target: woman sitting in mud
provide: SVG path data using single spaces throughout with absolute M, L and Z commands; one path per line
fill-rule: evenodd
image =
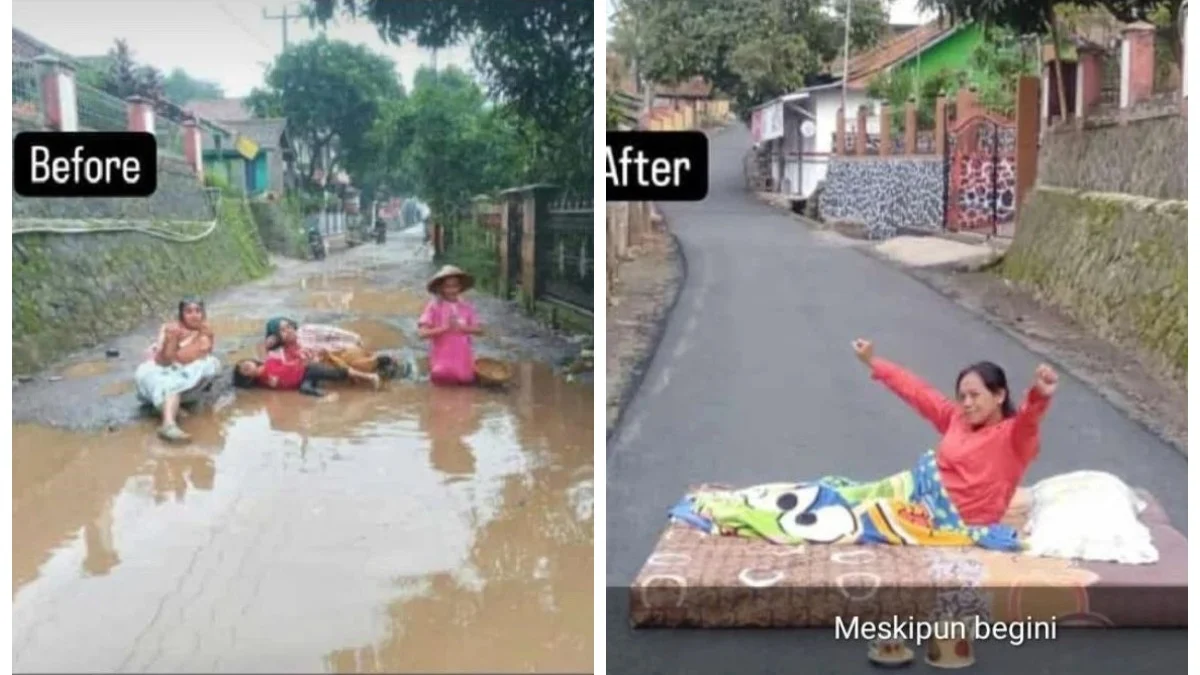
M 1039 452 L 1039 428 L 1057 386 L 1058 376 L 1047 364 L 1037 367 L 1033 384 L 1019 409 L 1012 404 L 1005 372 L 992 362 L 982 362 L 966 367 L 956 379 L 957 403 L 900 366 L 875 357 L 871 342 L 857 339 L 853 345 L 857 357 L 870 368 L 873 378 L 879 380 L 934 426 L 941 436 L 937 449 L 926 452 L 912 469 L 876 482 L 860 483 L 838 477 L 825 477 L 812 483 L 763 485 L 745 490 L 706 490 L 690 496 L 674 508 L 672 516 L 710 531 L 763 538 L 780 543 L 876 543 L 939 546 L 975 545 L 990 549 L 1019 550 L 1021 545 L 1015 528 L 1002 523 L 1024 474 Z
M 234 372 L 234 385 L 240 388 L 262 387 L 285 390 L 297 390 L 308 395 L 323 396 L 322 382 L 350 381 L 371 383 L 377 389 L 381 383 L 381 372 L 388 373 L 394 371 L 395 361 L 387 355 L 372 355 L 356 343 L 361 341 L 352 333 L 335 329 L 345 343 L 334 351 L 323 345 L 335 346 L 331 341 L 305 344 L 301 342 L 297 324 L 290 319 L 281 318 L 268 321 L 267 336 L 258 351 L 266 357 L 260 360 L 248 359 L 237 363 Z
M 216 337 L 207 323 L 204 302 L 194 299 L 183 299 L 178 306 L 177 319 L 161 327 L 156 341 L 147 352 L 147 360 L 139 366 L 134 375 L 138 399 L 151 406 L 162 416 L 158 435 L 165 440 L 176 442 L 188 441 L 191 437 L 177 425 L 181 404 L 194 402 L 198 396 L 209 388 L 221 369 L 220 361 L 212 354 Z
M 430 380 L 436 385 L 466 385 L 474 383 L 475 378 L 472 336 L 482 334 L 482 329 L 473 305 L 461 296 L 473 286 L 473 278 L 461 269 L 447 264 L 427 284 L 428 291 L 435 296 L 426 306 L 418 321 L 419 336 L 431 342 L 429 354 L 430 370 Z

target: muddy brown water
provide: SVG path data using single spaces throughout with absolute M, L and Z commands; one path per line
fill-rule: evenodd
M 362 314 L 419 315 L 430 296 L 403 289 L 381 291 L 368 280 L 360 277 L 347 276 L 343 277 L 314 277 L 302 282 L 308 306 L 315 309 L 331 311 L 352 312 Z
M 169 447 L 155 439 L 150 422 L 109 433 L 87 435 L 21 424 L 13 429 L 13 667 L 24 672 L 208 671 L 349 672 L 590 671 L 592 662 L 592 389 L 563 381 L 545 367 L 519 363 L 512 388 L 503 392 L 394 384 L 380 393 L 345 388 L 330 402 L 286 392 L 246 392 L 219 413 L 200 414 L 183 422 L 195 439 L 188 447 Z

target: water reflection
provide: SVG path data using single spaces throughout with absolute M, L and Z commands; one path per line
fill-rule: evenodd
M 590 491 L 592 389 L 562 382 L 543 368 L 525 365 L 509 393 L 396 384 L 380 393 L 348 389 L 329 402 L 283 392 L 248 392 L 219 414 L 188 420 L 197 442 L 185 450 L 158 444 L 149 425 L 91 437 L 23 425 L 14 428 L 14 667 L 24 671 L 208 670 L 338 671 L 589 670 L 592 656 L 592 528 L 589 512 L 578 509 L 580 491 Z

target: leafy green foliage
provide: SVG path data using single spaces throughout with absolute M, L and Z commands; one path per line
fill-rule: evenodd
M 845 2 L 830 0 L 626 0 L 616 19 L 614 46 L 628 60 L 637 62 L 646 81 L 675 84 L 700 75 L 733 100 L 735 109 L 744 114 L 756 104 L 804 86 L 843 50 Z M 852 0 L 851 49 L 869 48 L 879 40 L 887 26 L 887 8 L 884 0 Z
M 892 106 L 893 129 L 903 130 L 905 104 L 911 97 L 916 99 L 919 128 L 933 127 L 936 98 L 940 95 L 951 95 L 962 86 L 974 86 L 980 103 L 986 110 L 1007 116 L 1015 115 L 1015 98 L 1018 79 L 1021 75 L 1038 73 L 1039 53 L 1036 45 L 1024 43 L 1012 32 L 1004 29 L 993 28 L 986 31 L 984 40 L 975 47 L 970 56 L 968 67 L 960 70 L 943 70 L 933 74 L 919 73 L 914 69 L 904 68 L 893 73 L 877 76 L 868 87 L 868 95 L 877 100 L 886 101 Z
M 311 160 L 300 170 L 310 182 L 318 168 L 328 171 L 343 168 L 354 174 L 368 170 L 375 153 L 366 144 L 366 137 L 386 102 L 403 98 L 404 92 L 391 60 L 362 46 L 328 39 L 323 35 L 314 40 L 291 46 L 278 56 L 266 73 L 266 87 L 254 89 L 246 102 L 259 117 L 287 117 L 290 134 L 304 142 L 312 154 Z M 338 155 L 331 166 L 321 166 L 321 158 L 328 149 L 336 149 Z
M 533 171 L 531 132 L 536 132 L 508 107 L 491 105 L 480 87 L 465 73 L 455 67 L 437 71 L 423 67 L 416 75 L 411 96 L 389 102 L 367 140 L 378 152 L 378 166 L 387 168 L 379 179 L 395 192 L 414 191 L 422 195 L 436 213 L 445 213 L 466 203 L 474 196 L 501 188 L 517 185 Z
M 470 41 L 477 66 L 492 95 L 535 130 L 526 132 L 543 178 L 579 192 L 590 192 L 592 183 L 594 4 L 591 0 L 488 2 L 477 0 L 453 0 L 410 2 L 374 0 L 314 0 L 310 9 L 314 21 L 328 22 L 338 8 L 352 16 L 363 17 L 378 27 L 381 36 L 394 43 L 413 38 L 422 46 L 435 47 Z
M 170 72 L 163 80 L 162 86 L 166 98 L 177 104 L 182 105 L 195 100 L 224 98 L 224 91 L 217 83 L 193 78 L 184 70 L 177 68 Z

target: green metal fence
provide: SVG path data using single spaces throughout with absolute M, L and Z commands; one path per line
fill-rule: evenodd
M 158 153 L 180 157 L 185 157 L 184 135 L 182 126 L 164 117 L 155 117 L 155 133 L 157 141 Z
M 40 117 L 41 109 L 41 100 L 38 82 L 36 65 L 33 61 L 20 59 L 13 59 L 12 81 L 13 113 L 15 117 L 34 121 Z
M 125 131 L 128 127 L 127 103 L 123 100 L 98 89 L 82 83 L 77 83 L 78 121 L 80 130 L 105 131 Z

